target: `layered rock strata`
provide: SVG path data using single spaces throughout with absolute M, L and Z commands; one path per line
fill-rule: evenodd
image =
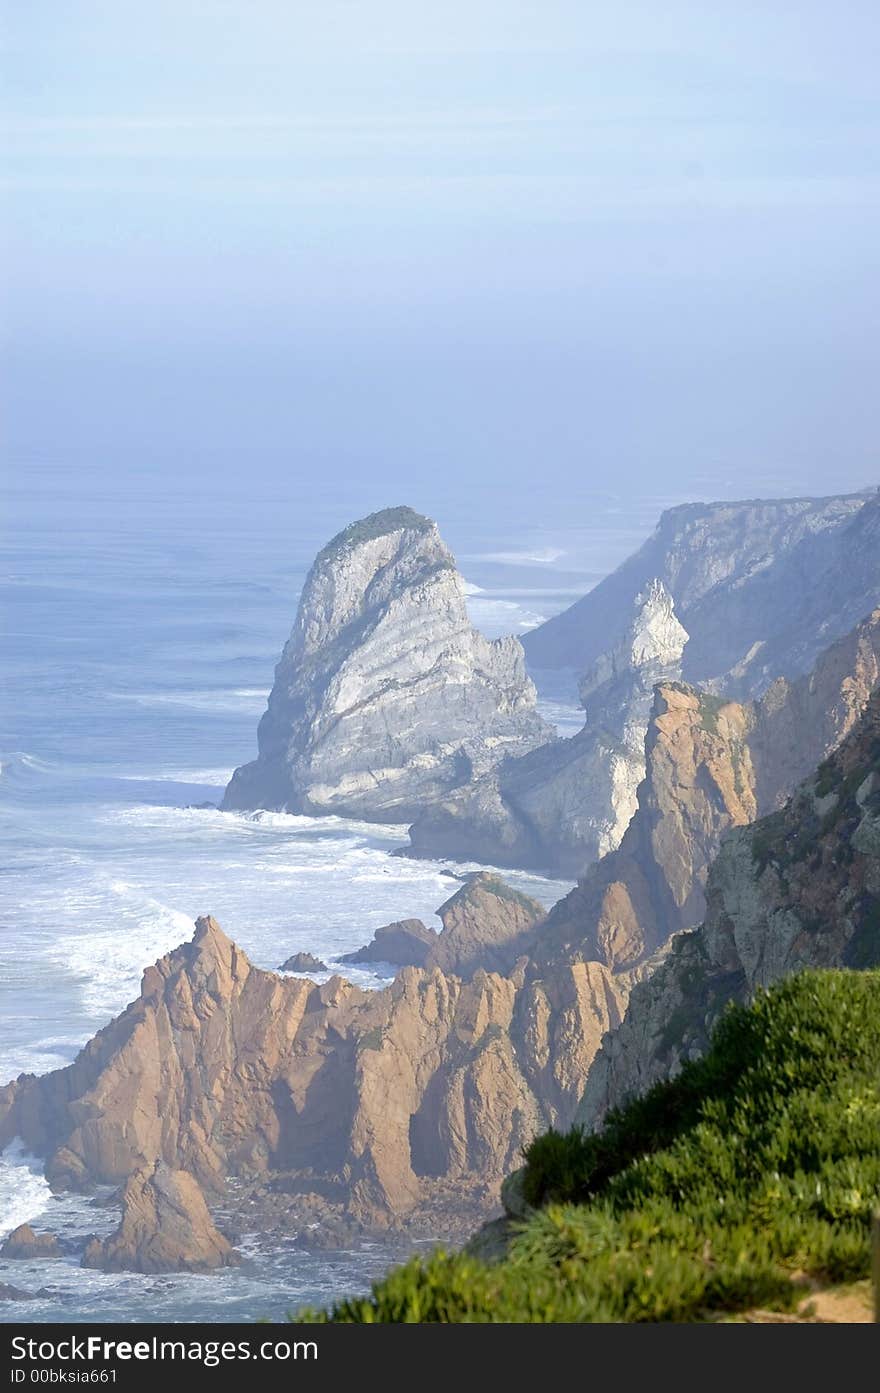
M 653 579 L 636 598 L 625 635 L 595 662 L 580 684 L 580 697 L 586 713 L 584 729 L 570 739 L 556 739 L 524 755 L 505 759 L 491 776 L 454 791 L 425 810 L 410 828 L 411 848 L 416 855 L 476 858 L 502 865 L 530 866 L 556 874 L 577 875 L 619 844 L 636 807 L 636 792 L 645 772 L 644 744 L 655 684 L 680 677 L 682 656 L 688 635 L 675 617 L 672 599 L 662 582 Z
M 571 893 L 555 906 L 542 930 L 541 953 L 550 954 L 573 950 L 595 957 L 616 971 L 638 967 L 679 930 L 699 924 L 705 912 L 705 886 L 709 866 L 718 853 L 724 833 L 782 805 L 799 781 L 845 739 L 859 720 L 880 677 L 880 609 L 822 654 L 813 672 L 794 681 L 778 680 L 760 701 L 743 704 L 717 697 L 680 683 L 658 685 L 646 746 L 647 774 L 639 793 L 639 807 L 618 849 L 595 864 Z
M 258 760 L 236 770 L 223 799 L 224 809 L 284 809 L 298 813 L 350 815 L 369 819 L 407 821 L 451 790 L 481 778 L 508 754 L 523 753 L 553 735 L 537 714 L 535 689 L 526 674 L 522 648 L 515 637 L 488 642 L 468 621 L 464 584 L 434 522 L 406 508 L 395 508 L 371 515 L 347 528 L 321 550 L 305 582 L 293 630 L 277 668 L 267 710 L 258 727 Z
M 240 1258 L 213 1223 L 204 1197 L 194 1178 L 185 1171 L 172 1169 L 160 1162 L 137 1170 L 126 1182 L 122 1199 L 122 1217 L 117 1230 L 107 1239 L 93 1238 L 87 1246 L 82 1261 L 82 1266 L 110 1271 L 132 1271 L 151 1273 L 178 1271 L 205 1272 L 238 1264 Z

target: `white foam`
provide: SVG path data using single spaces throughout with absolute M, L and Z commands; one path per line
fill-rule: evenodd
M 483 553 L 479 555 L 479 560 L 500 564 L 517 564 L 549 566 L 560 560 L 566 554 L 564 549 L 552 547 L 539 549 L 517 550 Z
M 22 1224 L 33 1220 L 45 1211 L 51 1199 L 51 1190 L 43 1174 L 42 1163 L 27 1152 L 20 1138 L 16 1137 L 0 1154 L 0 1237 L 4 1236 Z
M 144 692 L 108 692 L 108 696 L 116 700 L 127 701 L 146 706 L 179 706 L 202 711 L 262 711 L 268 698 L 269 690 L 265 688 L 218 688 L 220 689 L 152 691 Z
M 137 996 L 144 968 L 193 936 L 193 917 L 144 894 L 139 888 L 123 881 L 111 881 L 108 891 L 119 900 L 119 922 L 113 930 L 65 935 L 52 945 L 49 955 L 80 979 L 83 1007 L 94 1018 L 110 1018 Z
M 218 787 L 225 787 L 231 779 L 234 769 L 229 768 L 193 769 L 177 769 L 118 775 L 123 782 L 172 782 L 193 785 L 208 785 Z

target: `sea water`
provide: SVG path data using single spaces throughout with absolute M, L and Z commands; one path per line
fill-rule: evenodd
M 0 938 L 0 1084 L 25 1071 L 40 1073 L 66 1065 L 90 1036 L 137 995 L 143 968 L 191 936 L 195 917 L 210 912 L 259 967 L 274 968 L 296 950 L 311 951 L 333 968 L 384 923 L 409 916 L 436 925 L 435 910 L 456 888 L 448 873 L 479 867 L 389 856 L 407 841 L 405 828 L 346 819 L 220 812 L 215 805 L 234 766 L 255 756 L 255 731 L 307 569 L 318 548 L 352 517 L 402 499 L 290 487 L 272 497 L 218 492 L 172 496 L 146 485 L 136 494 L 81 474 L 42 469 L 31 480 L 21 474 L 7 511 L 2 588 L 6 652 L 0 790 L 3 895 Z M 105 1274 L 78 1266 L 84 1235 L 111 1231 L 119 1213 L 80 1196 L 52 1197 L 36 1161 L 15 1141 L 0 1160 L 0 1236 L 25 1220 L 58 1233 L 66 1254 L 54 1262 L 0 1262 L 0 1281 L 52 1295 L 29 1303 L 0 1302 L 0 1320 L 241 1320 L 268 1317 L 364 1288 L 392 1259 L 381 1243 L 340 1253 L 309 1253 L 283 1240 L 268 1249 L 256 1233 L 243 1238 L 244 1266 L 213 1276 Z M 466 575 L 471 619 L 489 636 L 523 631 L 571 602 L 643 538 L 660 504 L 646 499 L 635 513 L 607 495 L 544 521 L 513 522 L 484 505 L 432 508 Z M 563 673 L 542 693 L 542 712 L 566 735 L 583 719 Z M 570 884 L 505 870 L 508 881 L 549 906 Z M 345 969 L 347 976 L 369 988 L 389 980 L 383 969 Z

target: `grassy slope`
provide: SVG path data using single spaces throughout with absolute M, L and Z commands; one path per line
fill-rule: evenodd
M 536 1211 L 519 1229 L 506 1260 L 490 1267 L 467 1255 L 437 1253 L 394 1270 L 365 1298 L 353 1298 L 307 1319 L 352 1322 L 690 1321 L 750 1310 L 792 1311 L 804 1295 L 792 1277 L 828 1284 L 858 1281 L 869 1275 L 869 1219 L 880 1195 L 880 971 L 805 972 L 761 994 L 750 1007 L 730 1007 L 720 1023 L 707 1056 L 609 1118 L 599 1136 L 550 1133 L 534 1142 L 527 1155 L 525 1190 Z

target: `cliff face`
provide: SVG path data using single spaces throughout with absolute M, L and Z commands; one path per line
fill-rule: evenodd
M 645 771 L 644 743 L 656 683 L 678 677 L 687 634 L 675 617 L 672 600 L 662 583 L 653 579 L 638 596 L 625 634 L 607 653 L 602 654 L 581 682 L 580 693 L 586 712 L 585 728 L 571 739 L 553 741 L 517 758 L 506 758 L 492 777 L 452 793 L 424 812 L 409 830 L 412 847 L 417 854 L 477 857 L 499 864 L 532 866 L 563 874 L 579 874 L 592 862 L 617 847 L 636 807 L 636 791 Z
M 117 1231 L 105 1240 L 95 1238 L 86 1247 L 82 1266 L 110 1271 L 137 1271 L 147 1273 L 178 1271 L 205 1272 L 237 1264 L 240 1260 L 225 1237 L 214 1226 L 204 1197 L 194 1178 L 182 1170 L 174 1171 L 160 1163 L 136 1171 L 126 1183 L 122 1199 L 122 1217 Z
M 140 998 L 89 1043 L 70 1067 L 39 1078 L 25 1076 L 0 1090 L 0 1147 L 18 1134 L 33 1152 L 46 1158 L 48 1175 L 56 1186 L 79 1188 L 97 1182 L 118 1183 L 157 1163 L 189 1172 L 210 1194 L 221 1192 L 226 1175 L 272 1178 L 277 1172 L 305 1177 L 303 1183 L 339 1193 L 349 1213 L 373 1228 L 405 1219 L 436 1182 L 456 1180 L 459 1209 L 471 1190 L 490 1197 L 533 1134 L 572 1115 L 583 1074 L 605 1031 L 622 1017 L 620 998 L 606 971 L 598 963 L 567 966 L 546 985 L 521 962 L 507 976 L 477 968 L 468 981 L 434 968 L 404 968 L 389 988 L 366 992 L 337 977 L 322 986 L 256 969 L 211 918 L 199 919 L 194 939 L 145 971 Z M 501 896 L 495 915 L 496 925 L 509 911 L 512 928 L 530 918 L 522 904 Z M 452 909 L 450 940 L 475 942 L 461 927 L 468 907 Z
M 568 668 L 584 673 L 607 647 L 609 635 L 625 632 L 634 599 L 652 576 L 660 579 L 673 597 L 678 617 L 690 636 L 684 656 L 683 676 L 691 683 L 716 683 L 728 696 L 757 696 L 775 676 L 798 676 L 809 669 L 821 649 L 846 632 L 880 600 L 880 549 L 877 545 L 880 504 L 874 496 L 861 494 L 820 499 L 756 500 L 737 503 L 689 504 L 664 512 L 654 534 L 638 552 L 576 604 L 525 636 L 523 642 L 531 668 Z
M 611 1106 L 676 1073 L 682 1062 L 705 1051 L 709 1032 L 723 1005 L 802 967 L 844 966 L 865 967 L 880 964 L 880 692 L 875 691 L 842 745 L 801 786 L 785 808 L 729 834 L 709 875 L 705 924 L 675 940 L 665 965 L 634 989 L 623 1024 L 606 1038 L 589 1074 L 578 1120 L 595 1127 Z
M 717 697 L 679 683 L 658 685 L 646 745 L 646 778 L 639 790 L 639 806 L 618 849 L 591 867 L 576 889 L 554 907 L 542 932 L 542 945 L 575 946 L 617 971 L 635 968 L 680 930 L 698 924 L 705 914 L 705 885 L 709 867 L 719 851 L 723 834 L 781 805 L 806 773 L 832 752 L 857 724 L 880 677 L 880 609 L 823 653 L 812 672 L 794 681 L 779 679 L 760 701 L 742 704 Z
M 405 820 L 452 789 L 482 775 L 508 753 L 523 753 L 552 734 L 535 712 L 535 689 L 526 675 L 521 645 L 512 637 L 490 643 L 469 625 L 462 581 L 434 523 L 404 507 L 375 514 L 347 528 L 318 555 L 304 587 L 294 627 L 278 666 L 267 710 L 258 727 L 259 758 L 236 771 L 224 797 L 224 808 L 286 808 L 291 811 Z
M 646 744 L 647 775 L 639 790 L 639 806 L 618 849 L 592 866 L 576 888 L 552 909 L 542 936 L 545 951 L 570 951 L 574 947 L 616 971 L 634 968 L 650 956 L 678 929 L 698 921 L 704 908 L 703 891 L 707 867 L 725 830 L 748 821 L 756 814 L 752 773 L 746 738 L 749 717 L 739 703 L 722 703 L 682 684 L 660 684 L 656 692 L 654 710 Z
M 514 890 L 492 873 L 483 872 L 468 876 L 463 886 L 436 910 L 443 926 L 439 933 L 426 927 L 420 920 L 401 921 L 378 929 L 371 942 L 343 959 L 351 963 L 382 962 L 400 966 L 435 968 L 468 979 L 480 968 L 501 972 L 508 972 L 533 942 L 536 928 L 546 919 L 546 911 L 540 903 Z

